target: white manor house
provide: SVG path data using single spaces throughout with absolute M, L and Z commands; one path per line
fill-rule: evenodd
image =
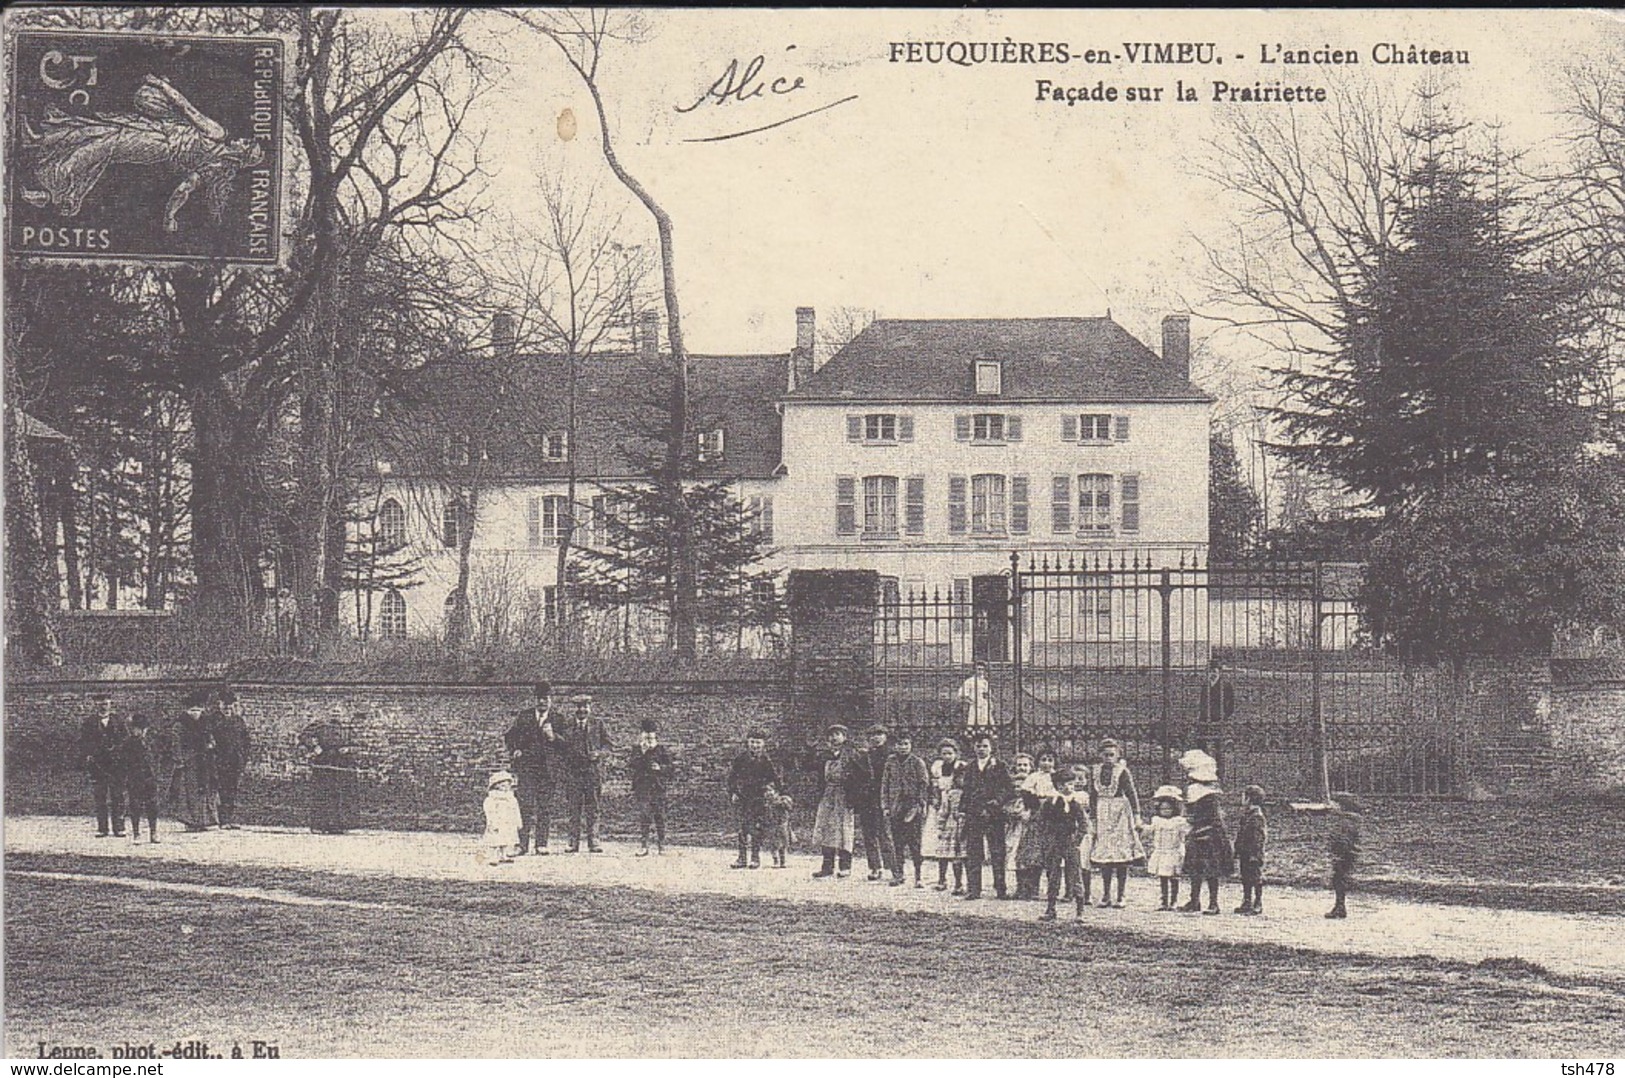
M 776 355 L 691 355 L 691 418 L 698 442 L 698 479 L 728 483 L 773 548 L 767 568 L 874 568 L 886 592 L 935 592 L 965 603 L 975 578 L 1008 572 L 1011 551 L 1201 552 L 1207 547 L 1209 396 L 1191 382 L 1189 317 L 1164 318 L 1160 356 L 1107 316 L 1016 319 L 884 319 L 875 321 L 820 366 L 814 366 L 815 312 L 797 309 L 794 349 Z M 640 482 L 659 453 L 650 417 L 667 382 L 654 328 L 645 322 L 635 348 L 576 359 L 573 423 L 569 363 L 557 355 L 524 353 L 511 346 L 511 322 L 498 318 L 491 354 L 461 362 L 501 366 L 466 378 L 444 367 L 418 385 L 406 425 L 430 451 L 381 448 L 355 528 L 411 564 L 411 586 L 392 587 L 385 567 L 340 604 L 355 629 L 386 637 L 442 635 L 467 539 L 472 617 L 496 598 L 505 618 L 549 620 L 559 604 L 559 548 L 574 488 L 575 547 L 604 542 L 603 516 L 614 511 L 616 490 Z

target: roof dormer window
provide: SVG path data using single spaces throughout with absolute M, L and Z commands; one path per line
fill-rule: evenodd
M 1002 363 L 997 360 L 978 360 L 975 364 L 975 390 L 978 395 L 1000 395 L 1002 391 Z

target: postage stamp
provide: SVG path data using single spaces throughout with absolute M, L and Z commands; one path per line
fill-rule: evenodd
M 283 41 L 273 38 L 235 38 L 20 30 L 13 35 L 6 243 L 9 255 L 90 260 L 224 261 L 247 264 L 277 264 L 281 255 Z

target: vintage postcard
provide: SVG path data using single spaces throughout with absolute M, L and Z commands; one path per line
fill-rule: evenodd
M 1528 1059 L 1551 1075 L 1612 1078 L 1625 1041 L 1625 381 L 1625 24 L 1611 11 L 1071 11 L 23 5 L 4 12 L 4 1041 L 16 1074 L 160 1076 L 203 1060 L 865 1059 L 922 1070 L 940 1060 Z

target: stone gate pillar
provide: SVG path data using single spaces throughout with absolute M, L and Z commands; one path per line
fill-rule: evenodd
M 788 581 L 787 600 L 791 631 L 791 692 L 788 732 L 803 744 L 818 736 L 829 723 L 844 722 L 853 728 L 854 740 L 874 714 L 875 692 L 874 623 L 878 574 L 872 570 L 791 570 Z

